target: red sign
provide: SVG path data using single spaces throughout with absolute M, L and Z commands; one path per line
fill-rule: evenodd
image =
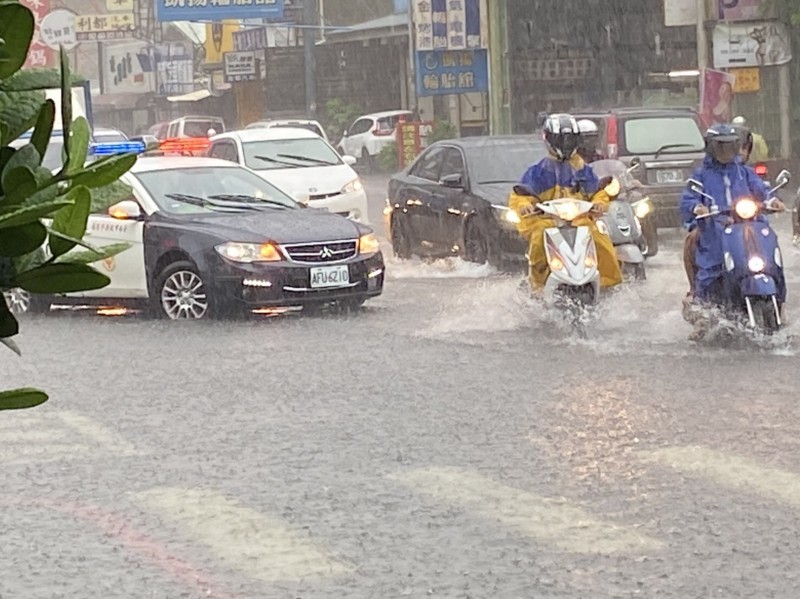
M 41 41 L 40 32 L 40 24 L 42 20 L 51 11 L 51 5 L 50 0 L 20 0 L 21 4 L 27 7 L 32 11 L 35 21 L 35 29 L 33 38 L 24 68 L 45 67 L 50 67 L 55 66 L 55 52 Z
M 427 145 L 427 136 L 432 129 L 433 122 L 409 122 L 401 120 L 398 125 L 396 130 L 399 168 L 402 169 L 413 161 Z

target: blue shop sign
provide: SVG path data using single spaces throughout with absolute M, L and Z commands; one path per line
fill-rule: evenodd
M 256 19 L 279 20 L 284 19 L 284 0 L 156 0 L 156 19 L 161 22 L 184 21 L 209 21 L 218 22 L 223 20 L 234 19 L 239 20 L 252 18 Z
M 489 87 L 488 66 L 488 55 L 486 50 L 455 50 L 441 51 L 417 51 L 416 79 L 417 93 L 419 97 L 438 95 L 459 94 L 473 92 L 487 92 Z

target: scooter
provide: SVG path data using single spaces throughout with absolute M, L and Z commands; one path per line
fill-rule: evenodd
M 544 286 L 544 299 L 547 304 L 558 306 L 565 305 L 571 309 L 578 309 L 596 304 L 599 298 L 600 289 L 596 247 L 589 227 L 573 225 L 575 220 L 590 213 L 593 207 L 593 203 L 579 199 L 566 198 L 537 203 L 536 210 L 551 217 L 557 225 L 545 230 L 544 239 L 546 257 L 550 272 Z M 525 186 L 517 185 L 513 191 L 519 195 L 532 196 L 532 191 Z
M 738 199 L 731 208 L 721 208 L 715 204 L 716 200 L 704 192 L 702 183 L 692 179 L 688 183 L 692 191 L 710 200 L 712 204 L 709 214 L 696 217 L 698 221 L 721 215 L 729 216 L 722 239 L 725 273 L 721 280 L 720 297 L 723 308 L 729 313 L 743 315 L 752 329 L 768 334 L 776 333 L 783 325 L 781 302 L 778 298 L 779 287 L 785 284 L 783 270 L 783 259 L 776 234 L 768 222 L 756 220 L 761 213 L 758 203 L 751 198 L 745 197 Z M 783 170 L 776 179 L 777 185 L 771 189 L 771 194 L 786 186 L 790 179 L 789 171 Z
M 635 202 L 628 201 L 629 190 L 623 188 L 618 178 L 613 176 L 612 182 L 605 186 L 605 190 L 611 199 L 605 215 L 596 222 L 599 230 L 610 237 L 616 251 L 623 275 L 628 275 L 637 280 L 646 280 L 645 260 L 648 247 L 642 226 L 641 221 L 654 211 L 654 207 L 650 198 L 644 198 Z M 631 167 L 628 172 L 636 167 Z

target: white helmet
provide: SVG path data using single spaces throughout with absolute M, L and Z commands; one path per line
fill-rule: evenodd
M 741 116 L 737 116 L 733 119 L 732 124 L 738 126 L 746 126 L 746 121 L 745 117 Z
M 599 135 L 599 129 L 596 123 L 589 119 L 582 119 L 577 122 L 579 133 L 582 135 Z

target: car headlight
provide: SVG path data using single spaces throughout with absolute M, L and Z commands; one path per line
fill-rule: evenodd
M 515 211 L 511 209 L 506 206 L 498 205 L 492 205 L 492 207 L 495 211 L 496 216 L 506 224 L 515 225 L 519 224 L 521 221 L 519 214 Z
M 745 220 L 749 220 L 755 217 L 758 213 L 758 205 L 752 198 L 743 198 L 736 202 L 735 209 L 736 214 L 741 218 Z
M 357 178 L 347 183 L 341 190 L 341 193 L 344 194 L 356 192 L 363 190 L 363 185 L 359 178 Z
M 370 233 L 371 234 L 362 235 L 359 240 L 359 253 L 364 254 L 372 254 L 377 253 L 380 249 L 380 243 L 378 239 L 374 234 Z
M 654 211 L 654 206 L 652 200 L 648 197 L 633 203 L 632 207 L 634 210 L 635 214 L 640 220 L 645 218 Z
M 277 262 L 283 259 L 279 249 L 272 243 L 257 244 L 251 243 L 227 242 L 222 244 L 215 246 L 215 250 L 223 257 L 234 262 L 242 263 L 265 262 Z
M 748 262 L 748 267 L 751 272 L 755 273 L 759 273 L 764 270 L 766 265 L 764 260 L 759 256 L 752 256 Z

